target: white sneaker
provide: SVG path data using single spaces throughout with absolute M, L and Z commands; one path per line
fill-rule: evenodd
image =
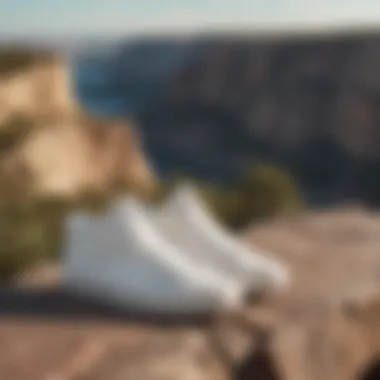
M 67 222 L 66 249 L 63 266 L 63 281 L 66 286 L 80 293 L 99 298 L 116 306 L 135 309 L 151 313 L 177 313 L 181 314 L 206 313 L 219 310 L 237 308 L 243 304 L 245 295 L 240 283 L 221 274 L 216 270 L 202 266 L 179 249 L 162 238 L 142 212 L 137 201 L 130 198 L 117 202 L 104 217 L 79 213 L 71 217 Z
M 207 266 L 219 269 L 221 273 L 234 277 L 239 280 L 247 289 L 247 293 L 268 288 L 284 288 L 289 282 L 289 274 L 286 267 L 258 250 L 252 250 L 240 242 L 218 224 L 207 210 L 194 188 L 187 186 L 180 186 L 164 205 L 159 208 L 151 208 L 146 211 L 161 234 L 175 245 L 183 247 L 185 251 L 189 253 Z

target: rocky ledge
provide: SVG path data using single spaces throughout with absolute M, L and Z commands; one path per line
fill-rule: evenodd
M 249 244 L 263 247 L 288 263 L 293 271 L 294 283 L 285 293 L 265 297 L 239 316 L 219 316 L 206 321 L 193 321 L 186 323 L 142 320 L 131 314 L 115 312 L 63 294 L 57 285 L 59 274 L 55 266 L 40 268 L 22 277 L 12 290 L 2 290 L 0 296 L 0 336 L 4 352 L 0 360 L 0 378 L 18 380 L 60 379 L 65 380 L 117 380 L 121 379 L 170 380 L 212 380 L 216 379 L 305 380 L 369 380 L 377 377 L 374 368 L 380 340 L 378 331 L 380 255 L 380 218 L 361 208 L 338 210 L 305 213 L 291 218 L 284 218 L 253 226 L 242 234 L 242 239 Z

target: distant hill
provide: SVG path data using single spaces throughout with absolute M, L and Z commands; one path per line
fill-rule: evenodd
M 319 202 L 332 202 L 349 198 L 358 198 L 377 205 L 380 200 L 380 36 L 380 32 L 326 35 L 290 36 L 271 38 L 244 35 L 206 36 L 195 38 L 155 38 L 138 40 L 124 44 L 112 56 L 103 71 L 108 73 L 107 79 L 99 89 L 90 83 L 84 84 L 78 79 L 78 93 L 84 103 L 101 102 L 114 97 L 119 100 L 112 112 L 120 115 L 133 113 L 140 122 L 148 147 L 164 172 L 180 169 L 208 178 L 230 181 L 239 176 L 255 161 L 269 161 L 284 164 L 293 172 L 312 201 Z

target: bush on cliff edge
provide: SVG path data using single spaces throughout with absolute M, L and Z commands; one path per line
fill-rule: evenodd
M 156 194 L 155 202 L 163 202 L 179 183 L 190 182 L 199 190 L 201 197 L 214 216 L 222 223 L 228 227 L 234 229 L 243 228 L 253 221 L 275 216 L 281 213 L 293 212 L 302 207 L 302 201 L 300 193 L 294 180 L 287 170 L 269 165 L 260 165 L 251 167 L 241 180 L 230 186 L 226 187 L 221 187 L 216 185 L 195 180 L 176 175 L 162 182 Z

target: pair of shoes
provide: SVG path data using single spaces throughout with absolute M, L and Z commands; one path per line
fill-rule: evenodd
M 152 208 L 146 213 L 161 235 L 167 240 L 171 241 L 205 266 L 216 268 L 226 276 L 238 279 L 249 291 L 272 288 L 281 289 L 288 285 L 290 277 L 286 267 L 262 251 L 257 249 L 253 250 L 238 241 L 232 234 L 217 223 L 201 200 L 195 188 L 188 185 L 183 185 L 178 187 L 170 199 L 160 207 Z
M 238 307 L 240 303 L 240 287 L 237 282 L 227 280 L 216 271 L 203 267 L 185 255 L 181 255 L 176 247 L 161 237 L 143 213 L 140 205 L 136 200 L 129 198 L 118 202 L 103 216 L 80 214 L 73 215 L 68 221 L 62 272 L 63 285 L 80 294 L 98 298 L 104 302 L 118 307 L 151 313 L 166 314 L 202 314 L 210 311 Z
M 106 215 L 98 216 L 80 213 L 71 216 L 67 222 L 66 244 L 62 271 L 64 285 L 77 292 L 100 299 L 104 302 L 119 307 L 154 314 L 206 314 L 217 311 L 238 309 L 244 305 L 247 295 L 255 289 L 267 287 L 271 285 L 283 286 L 288 279 L 286 270 L 278 264 L 250 252 L 212 223 L 212 219 L 203 213 L 193 193 L 187 189 L 180 189 L 177 195 L 160 209 L 148 208 L 131 197 L 119 200 L 109 209 Z

